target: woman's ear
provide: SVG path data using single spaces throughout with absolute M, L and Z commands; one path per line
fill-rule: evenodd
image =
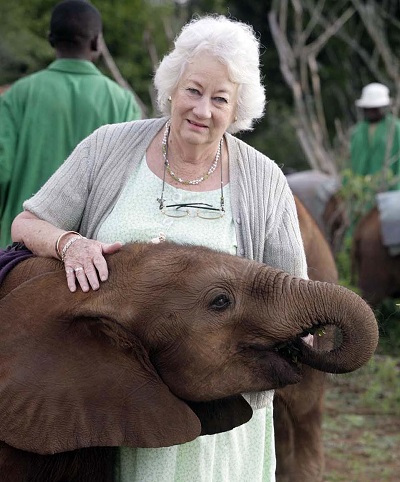
M 174 396 L 160 378 L 150 362 L 146 348 L 138 341 L 122 335 L 111 339 L 104 334 L 108 330 L 121 329 L 117 320 L 103 314 L 110 311 L 101 306 L 101 297 L 96 298 L 96 304 L 90 305 L 94 293 L 69 292 L 62 272 L 43 274 L 23 283 L 0 301 L 0 440 L 22 450 L 44 454 L 68 451 L 84 447 L 100 446 L 160 447 L 184 443 L 194 439 L 201 434 L 200 421 L 186 403 Z

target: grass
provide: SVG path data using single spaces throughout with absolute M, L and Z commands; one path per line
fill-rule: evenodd
M 345 375 L 332 376 L 329 380 L 325 404 L 326 408 L 323 424 L 323 431 L 326 459 L 326 468 L 324 482 L 394 482 L 399 480 L 400 468 L 400 393 L 399 381 L 400 377 L 400 358 L 376 354 L 367 365 L 355 372 Z

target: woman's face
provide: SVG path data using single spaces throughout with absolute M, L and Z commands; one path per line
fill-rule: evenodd
M 226 130 L 233 121 L 236 114 L 238 85 L 229 80 L 227 67 L 210 54 L 204 53 L 194 57 L 184 72 L 172 97 L 171 112 L 171 123 L 173 135 L 179 135 L 183 141 L 191 144 L 204 145 L 216 143 L 220 140 Z

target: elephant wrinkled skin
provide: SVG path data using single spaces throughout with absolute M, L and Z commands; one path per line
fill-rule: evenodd
M 139 243 L 124 246 L 119 252 L 108 257 L 110 276 L 98 291 L 72 293 L 68 290 L 61 261 L 33 257 L 23 261 L 12 270 L 0 288 L 0 444 L 0 470 L 4 482 L 51 480 L 47 475 L 63 472 L 55 481 L 109 481 L 113 476 L 81 479 L 87 465 L 102 447 L 128 446 L 137 447 L 158 447 L 184 443 L 204 434 L 228 430 L 249 420 L 253 411 L 240 393 L 267 390 L 295 383 L 302 378 L 302 364 L 327 372 L 341 373 L 355 370 L 367 362 L 374 353 L 378 340 L 377 324 L 371 309 L 357 294 L 333 284 L 303 280 L 262 264 L 202 247 Z M 320 351 L 304 343 L 300 337 L 326 325 L 338 327 L 342 333 L 342 344 L 331 351 Z M 98 454 L 96 464 L 107 462 L 108 458 Z

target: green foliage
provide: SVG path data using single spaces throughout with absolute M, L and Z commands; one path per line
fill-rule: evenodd
M 273 99 L 267 104 L 265 118 L 258 124 L 256 124 L 254 131 L 247 133 L 243 133 L 239 137 L 275 161 L 284 169 L 290 168 L 299 170 L 303 170 L 308 168 L 307 162 L 299 144 L 294 127 L 292 110 L 283 102 L 278 99 Z
M 349 288 L 357 293 L 356 282 L 352 270 L 351 261 L 352 241 L 354 228 L 361 217 L 375 205 L 375 196 L 380 184 L 381 174 L 373 176 L 369 175 L 365 176 L 356 175 L 349 169 L 345 169 L 341 174 L 341 187 L 337 194 L 344 203 L 344 208 L 347 218 L 347 228 L 343 237 L 341 246 L 335 256 L 339 274 L 340 284 Z
M 372 208 L 376 204 L 375 197 L 377 193 L 381 191 L 382 181 L 382 173 L 378 172 L 377 174 L 364 176 L 355 174 L 349 169 L 345 169 L 341 174 L 342 182 L 338 194 L 344 202 L 346 207 L 346 212 L 349 218 L 349 224 L 351 230 L 362 216 Z
M 380 334 L 379 351 L 381 353 L 396 356 L 400 353 L 400 308 L 398 304 L 400 300 L 396 300 L 387 298 L 376 308 L 375 312 L 378 322 Z
M 190 18 L 195 14 L 216 13 L 227 14 L 227 8 L 226 3 L 230 3 L 223 0 L 189 0 L 187 3 L 188 17 Z
M 335 258 L 338 271 L 339 275 L 339 284 L 346 287 L 359 294 L 358 289 L 355 285 L 355 281 L 353 278 L 351 263 L 351 259 L 352 239 L 350 235 L 346 235 L 343 240 L 341 248 L 336 254 Z
M 104 36 L 107 46 L 123 76 L 147 106 L 151 108 L 150 90 L 154 67 L 152 61 L 157 62 L 159 55 L 164 53 L 168 44 L 163 23 L 163 18 L 168 19 L 172 14 L 171 5 L 154 6 L 142 0 L 97 0 L 93 2 L 102 14 Z M 156 54 L 155 60 L 150 53 L 153 49 Z M 104 67 L 103 70 L 105 74 L 110 75 Z
M 16 80 L 22 76 L 33 72 L 39 69 L 52 58 L 52 48 L 48 45 L 46 37 L 48 28 L 39 19 L 40 15 L 32 3 L 25 0 L 17 2 L 9 2 L 4 0 L 0 0 L 0 6 L 2 18 L 2 23 L 0 33 L 0 84 L 10 83 Z M 47 2 L 39 2 L 43 5 Z

